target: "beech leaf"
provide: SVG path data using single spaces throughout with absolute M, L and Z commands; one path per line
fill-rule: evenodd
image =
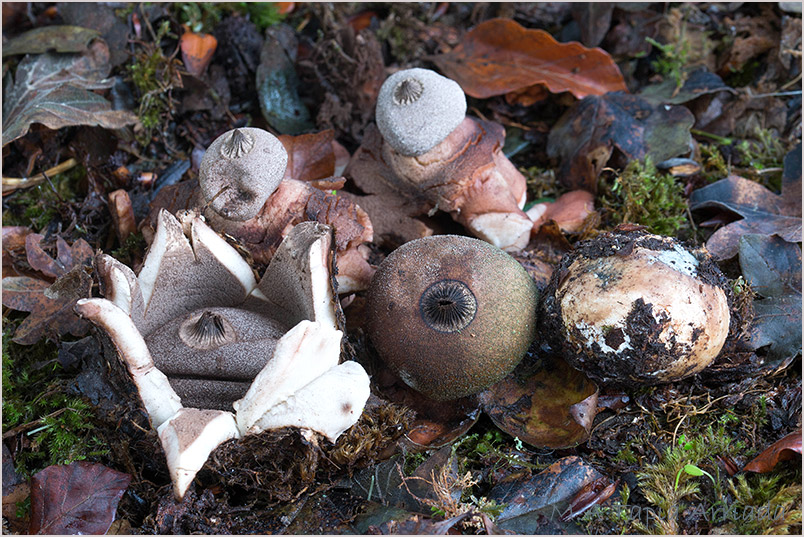
M 480 394 L 483 409 L 500 429 L 528 444 L 538 447 L 563 448 L 575 446 L 588 438 L 596 412 L 598 389 L 583 373 L 571 367 L 561 359 L 553 358 L 533 361 L 526 357 L 509 376 Z
M 114 519 L 119 501 L 130 484 L 131 476 L 108 468 L 102 465 L 80 461 L 65 465 L 55 465 L 47 467 L 33 476 L 31 492 L 31 512 L 30 533 L 35 534 L 105 534 L 109 529 Z
M 336 159 L 334 151 L 334 132 L 331 128 L 320 132 L 295 136 L 285 135 L 278 136 L 279 141 L 283 144 L 288 154 L 288 163 L 284 178 L 302 181 L 310 181 L 327 178 L 333 176 L 335 172 Z
M 766 473 L 772 471 L 778 462 L 793 459 L 802 454 L 802 431 L 798 430 L 782 438 L 768 447 L 744 467 L 742 471 L 747 471 L 759 473 Z
M 601 96 L 590 96 L 574 104 L 559 120 L 549 134 L 547 149 L 548 156 L 560 158 L 561 162 L 557 175 L 562 184 L 571 189 L 581 189 L 596 192 L 599 172 L 606 166 L 614 148 L 620 150 L 629 161 L 650 157 L 653 162 L 660 162 L 687 152 L 691 140 L 690 129 L 696 120 L 689 110 L 681 106 L 669 106 L 652 103 L 640 97 L 621 92 L 616 92 Z
M 553 93 L 568 91 L 579 99 L 591 95 L 600 95 L 614 91 L 627 91 L 622 74 L 608 53 L 598 48 L 587 48 L 577 42 L 559 43 L 548 33 L 542 30 L 524 28 L 513 20 L 497 18 L 481 23 L 467 33 L 458 46 L 448 53 L 429 57 L 446 76 L 458 82 L 466 94 L 478 98 L 486 98 L 543 83 Z

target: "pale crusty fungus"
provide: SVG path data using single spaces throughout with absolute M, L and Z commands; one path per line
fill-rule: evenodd
M 580 243 L 572 253 L 565 255 L 552 277 L 544 296 L 541 331 L 551 335 L 569 363 L 601 382 L 631 385 L 671 382 L 696 374 L 709 365 L 721 351 L 729 331 L 730 313 L 724 277 L 704 249 L 689 250 L 671 238 L 648 234 L 638 231 L 617 231 Z
M 380 94 L 384 99 L 377 104 L 377 124 L 380 131 L 369 129 L 345 172 L 364 193 L 391 198 L 404 198 L 409 209 L 406 216 L 411 217 L 440 210 L 447 212 L 476 236 L 504 250 L 520 250 L 527 244 L 533 223 L 522 210 L 526 196 L 526 179 L 503 154 L 504 130 L 500 124 L 463 117 L 456 121 L 456 112 L 465 98 L 453 95 L 454 87 L 443 78 L 421 68 L 398 72 L 387 79 Z M 416 85 L 424 89 L 411 93 L 405 88 Z M 427 90 L 430 84 L 434 85 L 434 91 Z M 396 94 L 411 96 L 399 97 L 395 103 Z M 408 109 L 418 111 L 406 115 Z M 420 142 L 419 136 L 428 143 Z
M 201 190 L 211 209 L 225 219 L 237 221 L 244 221 L 254 217 L 262 207 L 267 199 L 283 179 L 288 159 L 287 153 L 279 140 L 269 132 L 256 128 L 238 128 L 228 131 L 214 140 L 205 153 L 199 168 L 199 183 Z
M 369 392 L 369 377 L 357 362 L 339 363 L 341 338 L 330 270 L 332 228 L 312 222 L 304 222 L 291 229 L 258 284 L 248 265 L 230 245 L 192 213 L 183 214 L 181 222 L 164 210 L 139 276 L 109 256 L 101 255 L 95 261 L 105 299 L 79 300 L 76 310 L 101 328 L 108 336 L 135 384 L 143 404 L 165 450 L 176 496 L 181 498 L 212 450 L 226 440 L 278 427 L 293 426 L 319 433 L 333 441 L 359 418 Z M 244 417 L 228 410 L 244 408 Z M 267 400 L 262 384 L 270 386 Z

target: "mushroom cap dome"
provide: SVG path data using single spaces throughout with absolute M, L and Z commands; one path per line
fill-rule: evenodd
M 481 240 L 456 235 L 442 235 L 422 238 L 403 244 L 383 261 L 373 279 L 367 297 L 367 333 L 381 358 L 408 385 L 431 398 L 439 400 L 454 399 L 476 393 L 505 377 L 521 360 L 535 336 L 537 293 L 536 285 L 519 263 L 503 251 Z
M 261 129 L 247 127 L 230 130 L 215 139 L 204 154 L 199 170 L 199 183 L 204 199 L 209 202 L 211 209 L 226 219 L 238 221 L 248 220 L 256 216 L 267 200 L 282 180 L 287 166 L 288 156 L 284 146 L 275 136 Z
M 379 92 L 375 113 L 377 126 L 384 139 L 399 153 L 406 156 L 416 156 L 426 153 L 446 138 L 464 119 L 466 112 L 466 98 L 459 84 L 430 70 L 418 68 L 397 71 L 386 79 Z
M 568 362 L 598 381 L 629 385 L 671 382 L 696 374 L 709 365 L 721 351 L 729 331 L 730 313 L 729 302 L 724 288 L 725 278 L 704 250 L 690 251 L 672 238 L 631 231 L 611 233 L 579 244 L 575 251 L 565 256 L 553 276 L 543 299 L 542 329 L 554 335 Z

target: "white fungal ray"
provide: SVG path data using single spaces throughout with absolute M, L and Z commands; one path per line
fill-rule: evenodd
M 127 267 L 105 254 L 95 259 L 104 298 L 79 300 L 75 310 L 106 332 L 134 382 L 153 428 L 157 430 L 165 452 L 176 498 L 181 499 L 212 451 L 226 440 L 287 425 L 318 432 L 334 442 L 339 435 L 358 420 L 369 394 L 369 378 L 362 366 L 353 361 L 339 365 L 342 332 L 337 330 L 335 301 L 330 270 L 332 228 L 308 221 L 293 228 L 283 242 L 258 286 L 250 267 L 237 251 L 195 215 L 185 214 L 181 220 L 162 210 L 154 239 L 138 277 Z M 148 343 L 163 351 L 159 338 L 148 338 L 157 329 L 204 307 L 224 312 L 226 307 L 242 309 L 244 314 L 294 327 L 279 339 L 269 360 L 252 382 L 245 396 L 234 404 L 238 413 L 185 407 L 165 374 L 156 367 Z M 240 341 L 249 341 L 249 334 L 238 333 L 233 353 Z M 255 332 L 257 341 L 264 330 L 242 329 Z
M 102 328 L 110 338 L 137 388 L 144 407 L 154 428 L 158 427 L 182 408 L 181 402 L 164 374 L 155 367 L 152 357 L 142 336 L 130 317 L 121 309 L 108 299 L 80 299 L 75 307 L 77 312 Z
M 273 357 L 256 377 L 244 398 L 234 404 L 237 414 L 238 427 L 243 434 L 255 431 L 254 425 L 275 407 L 337 365 L 339 360 L 342 332 L 319 322 L 301 321 L 279 340 Z
M 178 498 L 182 498 L 198 471 L 203 467 L 211 452 L 221 444 L 231 439 L 239 437 L 233 413 L 224 411 L 183 408 L 158 428 L 157 432 L 166 455 L 168 468 L 173 481 L 174 495 Z

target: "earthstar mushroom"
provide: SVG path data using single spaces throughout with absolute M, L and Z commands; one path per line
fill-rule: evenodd
M 540 331 L 553 335 L 555 343 L 569 363 L 599 382 L 632 385 L 672 382 L 696 374 L 709 365 L 721 351 L 729 332 L 730 310 L 725 278 L 704 249 L 690 250 L 672 238 L 648 234 L 639 230 L 616 230 L 610 233 L 579 243 L 574 251 L 564 256 L 554 273 L 543 297 Z
M 164 210 L 139 275 L 109 256 L 99 255 L 95 262 L 105 297 L 80 300 L 75 309 L 105 332 L 136 386 L 152 426 L 157 430 L 166 454 L 176 497 L 181 498 L 213 449 L 226 440 L 289 425 L 322 434 L 334 442 L 341 433 L 357 421 L 369 394 L 369 377 L 356 362 L 339 363 L 341 338 L 330 270 L 332 228 L 306 221 L 294 227 L 280 246 L 262 278 L 257 282 L 248 264 L 237 251 L 192 213 L 181 214 L 181 222 Z
M 453 235 L 440 235 L 414 240 L 403 245 L 391 253 L 378 268 L 367 295 L 366 324 L 367 334 L 382 360 L 409 386 L 433 399 L 440 400 L 455 399 L 476 393 L 505 377 L 521 360 L 535 336 L 537 293 L 535 284 L 518 262 L 501 250 L 481 240 Z

